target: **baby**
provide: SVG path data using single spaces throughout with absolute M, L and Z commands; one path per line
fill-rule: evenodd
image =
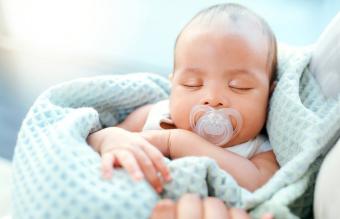
M 102 155 L 102 169 L 103 177 L 108 178 L 112 177 L 112 168 L 119 166 L 125 168 L 134 179 L 141 179 L 145 177 L 158 192 L 162 192 L 162 183 L 171 179 L 168 169 L 163 160 L 163 155 L 174 159 L 186 156 L 206 156 L 215 160 L 219 166 L 233 176 L 240 185 L 250 191 L 254 191 L 265 183 L 279 168 L 270 144 L 265 135 L 260 134 L 265 124 L 269 96 L 274 87 L 273 79 L 276 68 L 276 40 L 270 28 L 265 21 L 253 12 L 241 6 L 234 4 L 223 4 L 210 7 L 198 13 L 184 28 L 177 38 L 174 53 L 174 64 L 173 71 L 170 77 L 172 88 L 169 100 L 161 101 L 155 104 L 142 106 L 133 112 L 121 123 L 115 127 L 106 128 L 92 134 L 88 138 L 88 143 Z

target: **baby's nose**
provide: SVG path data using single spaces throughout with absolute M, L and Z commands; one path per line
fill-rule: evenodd
M 223 107 L 223 103 L 222 103 L 218 101 L 214 101 L 213 99 L 208 99 L 210 100 L 205 100 L 203 104 L 206 105 L 208 105 L 212 107 Z
M 201 104 L 210 106 L 216 108 L 224 108 L 229 107 L 230 104 L 228 99 L 226 95 L 224 95 L 221 91 L 217 91 L 215 92 L 210 92 L 202 99 Z

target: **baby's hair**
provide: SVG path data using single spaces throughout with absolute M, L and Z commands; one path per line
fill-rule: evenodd
M 184 30 L 188 27 L 194 22 L 205 23 L 212 23 L 215 19 L 220 18 L 221 15 L 226 17 L 229 21 L 231 21 L 236 25 L 241 19 L 245 19 L 249 21 L 258 23 L 263 32 L 268 38 L 269 49 L 267 59 L 267 65 L 270 69 L 271 83 L 275 80 L 277 64 L 277 45 L 276 38 L 273 32 L 270 27 L 265 20 L 254 12 L 245 7 L 238 4 L 232 3 L 226 3 L 224 4 L 220 4 L 212 6 L 208 8 L 204 9 L 196 14 L 182 30 L 177 37 L 175 42 L 174 55 L 176 55 L 176 47 L 179 40 Z M 174 56 L 174 69 L 176 60 Z

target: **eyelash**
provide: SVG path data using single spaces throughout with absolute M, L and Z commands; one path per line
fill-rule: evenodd
M 248 91 L 246 90 L 250 90 L 253 88 L 242 88 L 234 87 L 230 86 L 230 88 L 239 90 Z
M 251 91 L 253 88 L 241 88 L 231 87 L 230 85 L 230 88 L 233 92 L 241 94 L 245 94 Z
M 253 88 L 242 88 L 234 87 L 229 85 L 230 88 L 234 90 L 236 90 L 242 92 L 251 90 Z M 203 86 L 204 85 L 189 85 L 183 84 L 184 87 L 193 89 L 195 88 L 199 88 Z
M 201 85 L 184 85 L 186 84 L 182 85 L 185 87 L 192 88 L 197 88 L 203 86 Z

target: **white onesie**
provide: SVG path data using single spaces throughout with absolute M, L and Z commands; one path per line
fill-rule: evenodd
M 244 157 L 248 159 L 259 153 L 260 153 L 272 150 L 272 148 L 267 137 L 264 135 L 259 135 L 255 137 L 255 138 L 241 144 L 236 145 L 226 148 L 225 149 Z M 170 117 L 169 104 L 169 100 L 163 100 L 156 103 L 151 109 L 146 120 L 143 130 L 159 130 L 163 129 L 160 124 L 167 124 L 174 125 Z

